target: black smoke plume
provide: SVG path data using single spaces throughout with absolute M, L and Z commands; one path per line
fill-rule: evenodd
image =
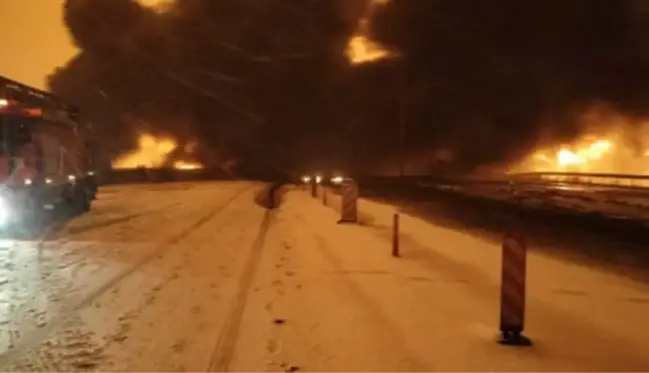
M 405 99 L 405 138 L 408 154 L 431 158 L 431 171 L 439 154 L 455 169 L 471 169 L 477 166 L 505 163 L 522 155 L 535 145 L 541 133 L 559 141 L 576 136 L 579 131 L 574 118 L 594 101 L 602 101 L 628 115 L 645 116 L 649 107 L 649 1 L 637 0 L 491 0 L 396 0 L 377 8 L 371 23 L 372 37 L 398 53 L 401 57 L 353 67 L 344 59 L 344 48 L 365 8 L 365 0 L 177 0 L 169 11 L 158 14 L 130 0 L 66 0 L 66 22 L 81 52 L 67 65 L 53 73 L 50 80 L 51 90 L 81 105 L 106 138 L 104 146 L 111 155 L 132 147 L 135 129 L 170 133 L 181 138 L 195 137 L 201 141 L 205 159 L 220 162 L 229 157 L 283 168 L 334 167 L 369 170 L 393 159 L 398 150 L 400 99 Z

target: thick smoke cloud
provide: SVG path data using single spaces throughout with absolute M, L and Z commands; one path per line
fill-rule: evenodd
M 444 154 L 457 169 L 502 162 L 521 156 L 538 138 L 567 139 L 579 132 L 573 118 L 594 101 L 603 101 L 629 115 L 645 115 L 648 101 L 649 49 L 648 32 L 649 8 L 646 1 L 540 0 L 523 2 L 516 0 L 394 0 L 377 10 L 371 23 L 373 37 L 401 54 L 401 58 L 353 67 L 344 60 L 344 47 L 364 9 L 364 0 L 178 0 L 170 11 L 159 15 L 130 0 L 67 0 L 66 21 L 82 53 L 51 77 L 51 89 L 68 99 L 79 103 L 105 133 L 114 153 L 129 147 L 134 128 L 170 132 L 182 138 L 198 137 L 216 162 L 231 155 L 244 160 L 267 160 L 282 167 L 326 166 L 371 167 L 389 159 L 398 151 L 399 96 L 406 93 L 406 140 L 410 154 Z
M 646 115 L 648 107 L 649 41 L 646 34 L 648 1 L 539 0 L 535 1 L 499 0 L 488 1 L 401 0 L 393 2 L 375 16 L 374 33 L 378 39 L 404 53 L 409 77 L 408 82 L 413 101 L 415 142 L 422 148 L 435 144 L 456 152 L 456 159 L 469 166 L 483 163 L 504 161 L 522 155 L 542 134 L 558 140 L 569 139 L 579 131 L 574 118 L 587 106 L 596 101 L 603 101 L 630 115 Z

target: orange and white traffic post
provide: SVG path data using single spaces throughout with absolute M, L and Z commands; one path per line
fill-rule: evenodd
M 500 337 L 499 342 L 503 344 L 521 346 L 526 346 L 531 345 L 531 341 L 523 335 L 525 314 L 526 294 L 526 266 L 527 244 L 526 238 L 520 234 L 510 234 L 505 234 L 502 245 L 502 275 L 501 290 Z
M 316 178 L 312 178 L 310 183 L 311 185 L 311 194 L 313 198 L 317 198 L 317 194 L 318 184 L 315 179 Z
M 393 225 L 392 256 L 395 257 L 399 257 L 400 255 L 399 229 L 399 215 L 398 213 L 394 213 L 393 218 Z
M 342 187 L 342 191 L 341 220 L 337 223 L 356 223 L 358 219 L 357 218 L 357 210 L 358 188 L 355 182 L 351 181 L 346 183 Z

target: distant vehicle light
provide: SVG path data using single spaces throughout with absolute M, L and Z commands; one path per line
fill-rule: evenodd
M 45 181 L 46 184 L 50 184 L 54 181 L 50 178 L 46 178 Z
M 88 171 L 88 176 L 94 176 L 95 174 L 95 172 L 93 171 Z
M 302 179 L 303 183 L 307 183 L 311 182 L 311 177 L 309 176 L 302 176 L 301 181 Z
M 318 183 L 318 184 L 322 182 L 322 176 L 318 175 L 316 177 L 316 183 Z
M 68 175 L 68 180 L 70 181 L 74 181 L 76 180 L 76 176 L 74 175 Z
M 345 178 L 341 176 L 338 176 L 331 178 L 331 183 L 336 184 L 340 184 L 344 182 Z
M 4 107 L 9 105 L 9 104 L 8 100 L 4 99 L 0 99 L 0 107 Z
M 30 179 L 25 179 L 24 182 L 25 185 L 30 185 L 32 184 L 32 180 Z

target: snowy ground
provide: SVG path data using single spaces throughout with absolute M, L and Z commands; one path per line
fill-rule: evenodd
M 497 327 L 500 274 L 500 251 L 498 243 L 482 236 L 436 226 L 416 217 L 402 213 L 401 218 L 403 258 L 394 260 L 390 258 L 390 231 L 392 215 L 398 208 L 361 199 L 359 204 L 362 227 L 328 227 L 313 216 L 311 222 L 322 231 L 328 229 L 327 248 L 340 258 L 334 260 L 346 267 L 339 272 L 348 273 L 353 285 L 367 303 L 366 311 L 374 311 L 374 319 L 359 315 L 359 320 L 383 330 L 386 334 L 364 335 L 365 340 L 385 341 L 393 338 L 398 346 L 409 346 L 411 357 L 386 348 L 363 354 L 378 359 L 372 366 L 360 361 L 349 363 L 344 369 L 400 370 L 405 363 L 411 369 L 436 370 L 535 370 L 646 371 L 649 367 L 649 323 L 643 319 L 649 310 L 649 285 L 583 263 L 565 260 L 540 250 L 533 250 L 528 257 L 528 294 L 527 333 L 536 343 L 530 350 L 514 350 L 493 344 L 493 338 Z M 328 220 L 336 220 L 339 208 L 339 198 L 329 193 L 327 201 L 331 215 Z M 331 292 L 342 294 L 344 286 L 340 285 Z M 331 237 L 338 237 L 336 244 L 331 241 Z M 357 325 L 358 330 L 365 330 L 365 326 Z M 393 325 L 385 329 L 379 325 Z M 343 230 L 348 230 L 344 239 Z
M 649 371 L 649 286 L 615 275 L 534 252 L 529 257 L 527 333 L 536 344 L 524 350 L 495 344 L 498 317 L 499 249 L 492 242 L 453 230 L 437 227 L 415 217 L 403 216 L 403 258 L 390 258 L 389 226 L 394 207 L 361 200 L 362 225 L 337 225 L 338 213 L 301 191 L 288 191 L 279 210 L 266 211 L 254 202 L 263 185 L 245 182 L 217 182 L 104 187 L 94 211 L 47 235 L 42 242 L 3 242 L 0 246 L 0 263 L 5 270 L 0 280 L 0 370 L 81 371 L 271 371 L 534 370 Z M 330 195 L 329 203 L 335 206 L 338 200 Z

